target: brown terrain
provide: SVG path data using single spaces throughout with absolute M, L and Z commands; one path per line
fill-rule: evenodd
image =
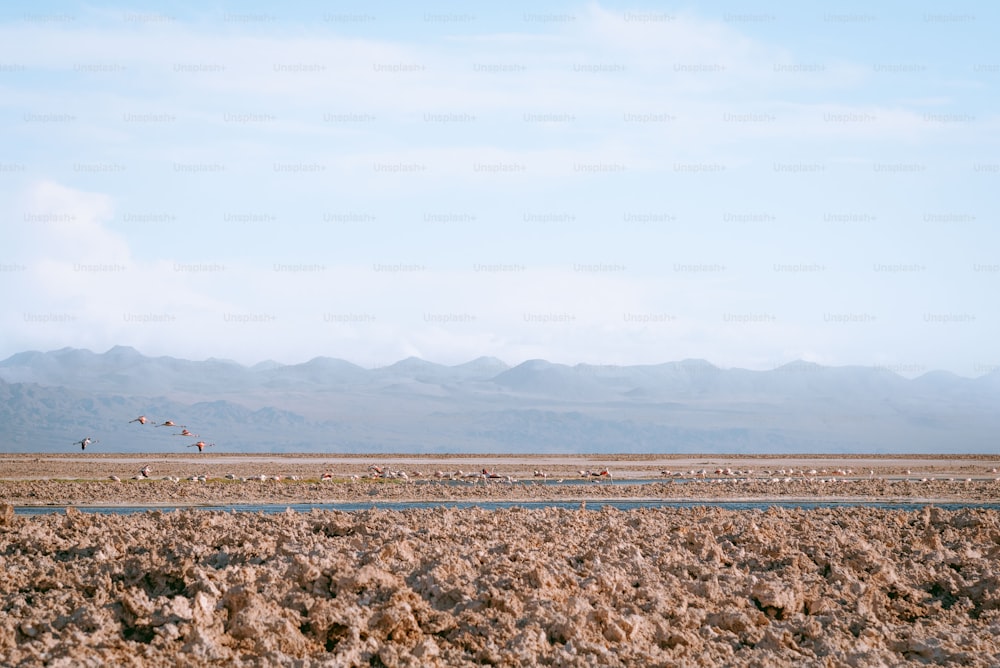
M 0 665 L 51 666 L 158 665 L 435 666 L 475 665 L 644 666 L 798 666 L 1000 665 L 1000 516 L 994 505 L 1000 496 L 999 459 L 980 456 L 923 457 L 415 456 L 0 455 Z M 197 505 L 330 504 L 352 501 L 377 506 L 353 513 L 328 508 L 267 513 L 198 510 Z M 836 507 L 727 510 L 710 505 L 719 500 L 847 502 Z M 449 501 L 550 501 L 573 501 L 573 508 L 455 508 Z M 588 499 L 690 500 L 688 507 L 587 508 Z M 121 514 L 83 512 L 77 508 L 119 505 L 180 508 Z M 501 477 L 448 481 L 434 475 L 485 469 Z M 379 501 L 431 501 L 433 508 L 378 509 Z M 904 503 L 903 509 L 858 505 L 860 501 Z M 54 506 L 57 512 L 33 515 L 30 506 Z M 374 464 L 394 477 L 375 477 Z

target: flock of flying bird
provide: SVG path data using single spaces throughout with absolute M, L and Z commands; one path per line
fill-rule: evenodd
M 129 421 L 129 424 L 134 423 L 138 423 L 141 425 L 152 424 L 156 427 L 166 427 L 181 428 L 180 432 L 173 435 L 191 438 L 199 438 L 199 434 L 191 433 L 185 425 L 178 425 L 171 420 L 166 420 L 159 424 L 155 424 L 155 422 L 144 415 L 141 415 L 136 418 Z M 100 442 L 88 436 L 79 441 L 73 443 L 73 445 L 79 445 L 83 451 L 89 446 Z M 203 452 L 205 447 L 211 447 L 215 445 L 214 443 L 207 443 L 200 440 L 195 443 L 190 444 L 185 447 L 196 447 L 199 452 Z

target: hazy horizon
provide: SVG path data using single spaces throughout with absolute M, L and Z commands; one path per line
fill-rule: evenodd
M 168 355 L 148 355 L 132 346 L 116 344 L 106 350 L 101 351 L 69 346 L 48 350 L 31 349 L 19 351 L 0 360 L 4 362 L 19 354 L 28 353 L 54 353 L 67 350 L 87 352 L 96 355 L 105 355 L 117 349 L 127 348 L 148 359 L 165 358 L 194 362 L 220 361 L 233 363 L 248 369 L 262 365 L 275 364 L 282 367 L 303 365 L 318 359 L 331 359 L 346 362 L 365 370 L 376 370 L 386 368 L 412 359 L 438 366 L 459 367 L 481 360 L 496 360 L 509 369 L 526 363 L 538 361 L 560 366 L 590 366 L 610 368 L 620 368 L 704 362 L 720 370 L 773 371 L 785 366 L 799 364 L 813 364 L 823 368 L 834 368 L 853 367 L 887 371 L 906 379 L 914 379 L 924 375 L 943 372 L 954 373 L 944 369 L 929 369 L 887 364 L 859 365 L 826 365 L 800 359 L 790 360 L 776 367 L 766 368 L 752 368 L 735 365 L 724 366 L 704 358 L 664 359 L 656 362 L 635 364 L 610 364 L 582 362 L 558 362 L 541 358 L 522 359 L 513 362 L 491 355 L 483 355 L 452 363 L 443 362 L 416 356 L 410 356 L 388 361 L 381 365 L 366 366 L 354 360 L 334 355 L 318 355 L 291 361 L 268 358 L 245 362 L 226 357 L 212 356 L 194 359 Z M 959 378 L 972 379 L 988 376 L 999 370 L 993 367 L 984 369 L 977 375 L 953 374 Z

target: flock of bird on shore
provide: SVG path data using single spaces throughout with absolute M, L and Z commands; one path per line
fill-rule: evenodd
M 893 476 L 876 475 L 874 469 L 857 472 L 849 468 L 828 469 L 784 468 L 763 470 L 718 468 L 712 471 L 706 469 L 676 470 L 663 469 L 659 472 L 662 477 L 711 483 L 749 483 L 753 482 L 788 483 L 798 480 L 820 483 L 848 482 L 862 479 L 893 480 Z M 429 475 L 419 470 L 408 471 L 391 466 L 371 464 L 364 475 L 353 474 L 345 477 L 351 480 L 368 479 L 395 479 L 403 481 L 416 480 L 426 477 L 442 481 L 454 481 L 472 484 L 483 483 L 534 484 L 484 468 L 479 471 L 464 471 L 460 469 L 453 472 L 438 470 Z M 231 481 L 298 481 L 300 476 L 262 475 L 240 477 L 228 472 L 224 477 Z M 583 469 L 577 471 L 577 477 L 595 482 L 610 481 L 615 477 L 607 467 L 599 470 Z M 139 416 L 128 423 L 152 424 L 156 427 L 170 427 L 182 429 L 175 436 L 198 437 L 185 427 L 170 420 L 157 424 L 145 416 Z M 940 479 L 934 477 L 910 478 L 912 470 L 905 470 L 902 482 L 930 482 Z M 132 480 L 150 480 L 152 468 L 146 464 Z M 185 447 L 196 447 L 200 453 L 216 444 L 199 441 Z M 549 473 L 535 468 L 532 477 L 548 483 Z M 98 441 L 87 437 L 74 443 L 84 449 Z M 319 478 L 320 483 L 334 481 L 333 473 L 323 472 Z M 939 478 L 948 482 L 974 482 L 973 478 Z M 187 478 L 193 481 L 208 482 L 204 474 Z M 179 482 L 180 478 L 168 476 L 163 479 Z M 988 472 L 996 476 L 999 470 L 995 467 Z M 562 484 L 568 475 L 553 481 Z M 117 482 L 122 480 L 113 474 L 110 479 Z M 1000 483 L 1000 477 L 994 477 L 994 482 Z
M 935 480 L 972 483 L 974 478 L 936 477 L 913 478 L 875 475 L 874 469 L 856 474 L 850 469 L 782 469 L 761 471 L 720 469 L 713 472 L 702 470 L 677 471 L 667 470 L 659 471 L 662 477 L 719 484 L 762 483 L 788 483 L 798 480 L 811 483 L 831 483 L 864 480 L 878 480 L 906 483 L 930 482 Z M 408 471 L 390 466 L 371 464 L 365 474 L 355 474 L 340 476 L 345 480 L 393 479 L 402 482 L 413 482 L 424 479 L 440 482 L 456 482 L 470 484 L 537 484 L 529 480 L 494 472 L 487 468 L 467 472 L 460 469 L 453 472 L 437 470 L 430 474 L 417 470 Z M 263 474 L 240 477 L 228 472 L 224 479 L 235 482 L 268 481 L 282 482 L 306 480 L 297 475 Z M 577 471 L 578 476 L 567 475 L 551 481 L 557 484 L 574 477 L 595 482 L 612 481 L 613 475 L 609 469 Z M 146 464 L 132 480 L 148 480 L 151 476 L 152 468 Z M 532 476 L 542 484 L 549 483 L 550 473 L 535 469 Z M 337 479 L 331 472 L 323 472 L 317 480 L 322 483 L 329 483 Z M 187 480 L 204 483 L 210 480 L 204 475 L 191 475 Z M 180 477 L 164 476 L 164 480 L 180 482 Z M 988 472 L 996 476 L 999 470 L 995 467 Z M 117 482 L 122 480 L 113 474 L 110 479 Z M 1000 484 L 1000 477 L 993 477 L 993 481 Z M 904 476 L 910 476 L 913 472 L 907 469 Z
M 514 476 L 501 474 L 491 471 L 487 468 L 483 468 L 478 472 L 466 472 L 460 469 L 453 472 L 449 472 L 438 470 L 434 472 L 433 477 L 438 480 L 447 481 L 464 481 L 473 483 L 495 481 L 510 483 L 519 482 Z M 421 471 L 414 471 L 408 472 L 387 466 L 370 465 L 366 478 L 382 478 L 407 480 L 411 478 L 418 478 L 424 475 Z M 611 480 L 613 476 L 609 469 L 605 468 L 600 471 L 584 470 L 578 471 L 579 476 L 597 481 L 602 480 Z M 534 478 L 548 479 L 549 474 L 536 469 L 533 473 Z M 323 479 L 332 479 L 332 474 L 323 474 Z M 563 482 L 563 478 L 555 482 Z
M 499 474 L 484 468 L 479 472 L 465 472 L 461 470 L 450 472 L 436 471 L 433 477 L 439 480 L 462 480 L 473 483 L 480 481 L 513 483 L 518 481 L 511 476 Z M 380 466 L 372 464 L 364 478 L 386 478 L 406 480 L 421 477 L 423 472 L 416 471 L 408 472 L 387 466 Z M 166 420 L 158 424 L 143 414 L 127 422 L 128 424 L 137 423 L 141 426 L 152 424 L 155 428 L 164 427 L 177 428 L 181 430 L 172 435 L 195 438 L 200 435 L 190 432 L 186 425 L 179 425 L 171 420 Z M 609 469 L 605 468 L 599 471 L 583 470 L 578 471 L 580 477 L 596 481 L 609 480 L 613 477 Z M 87 447 L 100 442 L 88 436 L 73 443 L 85 451 Z M 152 468 L 146 464 L 133 479 L 140 480 L 151 478 Z M 200 452 L 215 445 L 200 440 L 185 447 L 196 447 Z M 261 476 L 241 479 L 245 480 L 282 480 L 281 476 Z M 548 477 L 547 473 L 535 469 L 533 477 L 544 479 Z M 320 481 L 328 481 L 333 479 L 332 474 L 325 473 L 321 475 Z M 193 480 L 206 481 L 205 476 L 193 476 Z M 225 477 L 231 480 L 237 480 L 236 476 L 230 474 Z M 121 482 L 119 476 L 109 476 L 112 480 Z M 351 475 L 350 479 L 357 479 L 363 476 Z
M 158 424 L 153 420 L 144 415 L 141 415 L 132 420 L 128 421 L 128 424 L 137 423 L 141 426 L 152 424 L 156 427 L 168 427 L 181 429 L 181 431 L 172 435 L 190 438 L 201 438 L 198 434 L 193 433 L 188 429 L 186 425 L 179 425 L 171 420 L 166 420 Z M 100 440 L 95 440 L 88 436 L 72 444 L 80 446 L 81 450 L 85 451 L 88 446 L 96 444 Z M 184 447 L 196 447 L 199 452 L 203 452 L 206 447 L 213 447 L 215 443 L 207 443 L 201 440 Z
M 711 472 L 705 469 L 681 471 L 660 470 L 662 477 L 718 482 L 749 482 L 757 480 L 789 483 L 796 479 L 813 480 L 819 482 L 839 482 L 866 477 L 870 479 L 875 477 L 875 470 L 869 470 L 867 476 L 857 474 L 851 469 L 820 470 L 812 469 L 790 469 L 762 470 L 756 476 L 754 470 L 735 470 L 728 468 L 718 468 Z M 460 470 L 453 472 L 435 471 L 433 477 L 439 480 L 475 482 L 520 482 L 511 476 L 496 473 L 485 468 L 478 472 L 467 472 Z M 351 475 L 350 479 L 368 478 L 406 479 L 423 477 L 423 473 L 419 471 L 408 472 L 388 466 L 373 465 L 368 468 L 368 474 L 363 476 Z M 201 438 L 198 434 L 192 433 L 186 425 L 179 425 L 169 419 L 158 424 L 143 414 L 127 422 L 128 424 L 137 423 L 141 426 L 151 424 L 155 427 L 177 428 L 182 430 L 171 435 L 191 438 Z M 613 475 L 608 468 L 597 471 L 591 470 L 578 470 L 579 477 L 597 482 L 612 479 Z M 88 436 L 73 443 L 83 449 L 100 442 Z M 196 447 L 199 453 L 216 444 L 199 440 L 184 447 Z M 134 479 L 148 479 L 151 474 L 151 467 L 147 465 L 142 468 Z M 260 475 L 240 480 L 281 480 L 283 476 L 268 476 Z M 548 473 L 535 469 L 532 477 L 545 480 L 549 477 Z M 328 481 L 333 479 L 333 474 L 323 473 L 319 480 Z M 206 481 L 205 476 L 193 476 L 192 480 Z M 915 482 L 928 482 L 936 479 L 924 477 Z M 232 480 L 238 479 L 232 474 L 227 474 L 226 478 Z M 997 474 L 999 469 L 993 468 L 990 473 Z M 113 480 L 119 481 L 118 476 L 109 476 Z M 912 471 L 906 470 L 905 475 L 910 476 Z M 964 482 L 972 482 L 972 478 L 966 478 Z M 293 481 L 298 476 L 290 476 Z M 948 477 L 949 482 L 956 480 Z M 564 482 L 561 477 L 557 482 Z

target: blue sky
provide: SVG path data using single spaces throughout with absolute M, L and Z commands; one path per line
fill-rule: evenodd
M 974 377 L 997 368 L 999 257 L 998 231 L 1000 50 L 992 37 L 1000 11 L 985 3 L 839 3 L 835 8 L 736 3 L 550 3 L 468 8 L 465 4 L 321 3 L 48 3 L 5 3 L 0 19 L 0 357 L 28 349 L 133 345 L 146 354 L 294 363 L 324 354 L 375 367 L 412 355 L 451 365 L 489 354 L 512 364 L 538 357 L 569 363 L 635 364 L 701 357 L 721 366 L 768 369 L 793 360 L 884 366 L 911 377 L 936 368 Z

